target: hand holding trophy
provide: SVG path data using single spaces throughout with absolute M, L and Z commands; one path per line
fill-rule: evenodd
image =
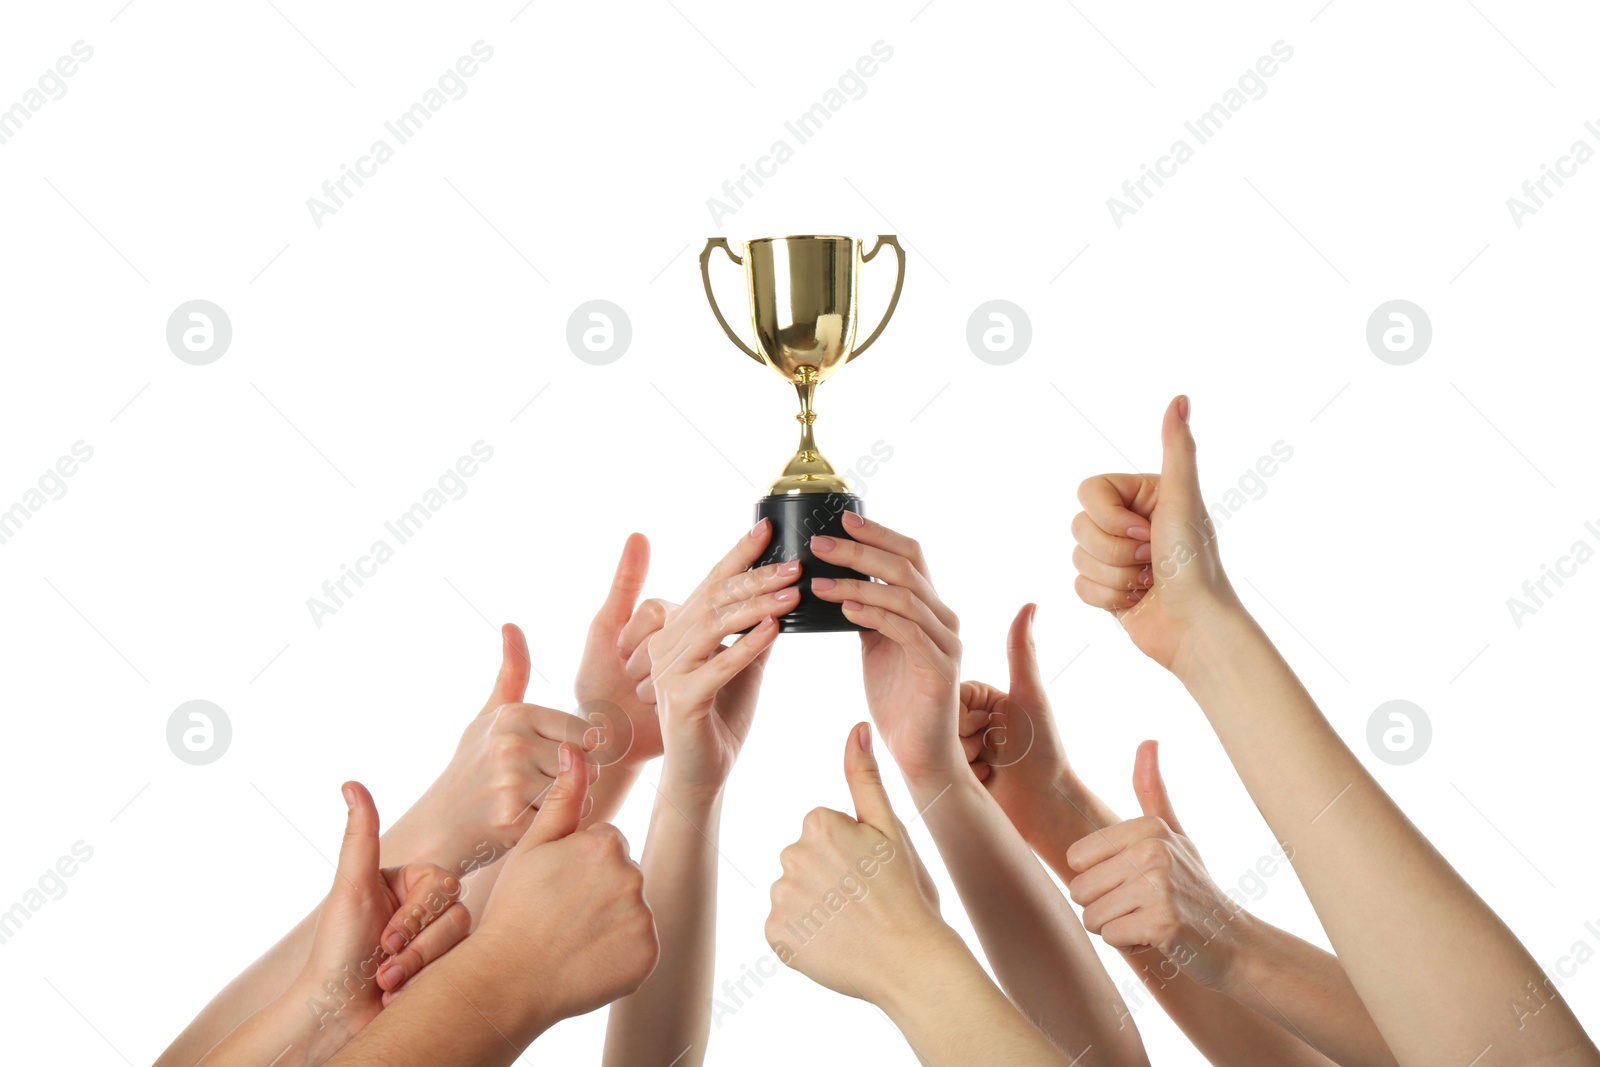
M 799 396 L 801 433 L 798 450 L 756 507 L 756 519 L 769 518 L 774 532 L 768 550 L 758 565 L 800 559 L 805 577 L 865 578 L 862 574 L 817 560 L 810 551 L 810 538 L 819 535 L 848 538 L 840 516 L 846 511 L 862 514 L 862 501 L 817 449 L 813 428 L 817 416 L 811 405 L 817 386 L 843 365 L 863 353 L 877 340 L 896 308 L 904 279 L 905 254 L 894 235 L 880 235 L 870 251 L 863 250 L 864 241 L 839 236 L 795 236 L 744 242 L 742 256 L 735 255 L 724 238 L 711 238 L 699 257 L 708 302 L 726 334 L 743 353 L 768 366 L 793 385 Z M 859 347 L 854 347 L 858 308 L 857 280 L 861 264 L 872 260 L 883 246 L 892 247 L 898 259 L 895 287 L 881 322 Z M 717 246 L 745 270 L 749 307 L 756 345 L 753 350 L 732 330 L 717 304 L 709 276 L 710 255 Z M 852 631 L 861 628 L 845 619 L 839 605 L 814 598 L 807 580 L 802 580 L 802 597 L 794 609 L 780 620 L 780 632 Z

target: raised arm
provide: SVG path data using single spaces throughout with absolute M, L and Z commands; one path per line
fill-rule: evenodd
M 1170 404 L 1162 428 L 1163 461 L 1161 475 L 1109 475 L 1086 482 L 1079 495 L 1099 536 L 1076 585 L 1082 600 L 1113 612 L 1138 647 L 1174 673 L 1196 699 L 1276 838 L 1283 842 L 1344 970 L 1400 1064 L 1474 1063 L 1481 1067 L 1600 1063 L 1600 1054 L 1522 944 L 1403 814 L 1328 723 L 1286 662 L 1241 604 L 1224 573 L 1198 479 L 1187 397 Z M 1146 589 L 1132 560 L 1141 543 L 1150 544 L 1152 583 Z
M 1036 608 L 1030 604 L 1020 609 L 1007 635 L 1008 689 L 976 681 L 962 683 L 963 727 L 973 770 L 1041 859 L 1069 885 L 1088 929 L 1119 948 L 1145 994 L 1154 998 L 1209 1060 L 1215 1064 L 1314 1067 L 1330 1063 L 1389 1065 L 1393 1059 L 1334 957 L 1252 916 L 1215 886 L 1192 842 L 1182 832 L 1160 779 L 1154 744 L 1139 752 L 1133 784 L 1144 818 L 1126 824 L 1082 779 L 1067 756 L 1068 747 L 1039 672 L 1033 630 Z M 1111 890 L 1131 883 L 1140 897 L 1139 919 L 1106 924 L 1113 902 L 1097 904 Z M 1104 870 L 1088 873 L 1069 864 L 1069 850 L 1076 845 L 1080 863 L 1109 835 L 1118 835 L 1124 846 L 1110 853 Z M 1263 984 L 1261 971 L 1271 968 L 1271 984 Z M 1260 993 L 1263 988 L 1274 990 L 1269 1004 Z
M 651 689 L 659 712 L 665 755 L 642 859 L 646 898 L 655 914 L 661 949 L 661 963 L 638 991 L 616 1002 L 610 1010 L 603 1063 L 610 1067 L 699 1067 L 706 1057 L 711 1018 L 709 1008 L 713 988 L 719 828 L 724 787 L 751 725 L 765 662 L 779 630 L 774 618 L 788 612 L 797 599 L 798 562 L 745 570 L 760 558 L 770 538 L 770 524 L 763 521 L 728 553 L 649 643 L 650 677 L 640 689 Z M 746 629 L 751 631 L 726 647 L 720 642 Z
M 628 859 L 626 841 L 609 823 L 578 828 L 587 802 L 588 778 L 579 748 L 566 743 L 559 748 L 557 778 L 533 823 L 504 861 L 500 879 L 484 905 L 478 928 L 459 946 L 425 970 L 330 1062 L 341 1067 L 505 1067 L 554 1022 L 593 1010 L 637 988 L 656 963 L 657 942 L 638 867 Z
M 1070 906 L 1000 808 L 971 773 L 958 733 L 960 646 L 955 615 L 934 592 L 920 547 L 910 538 L 847 512 L 844 518 L 853 540 L 814 538 L 811 548 L 819 558 L 857 570 L 878 581 L 816 579 L 811 586 L 819 597 L 842 603 L 847 618 L 862 625 L 863 669 L 869 709 L 942 856 L 1003 990 L 1070 1057 L 1089 1052 L 1083 1064 L 1146 1064 L 1142 1043 L 1117 989 Z
M 856 810 L 855 817 L 821 807 L 806 815 L 801 838 L 780 854 L 784 875 L 771 889 L 772 907 L 765 936 L 781 961 L 829 989 L 876 1004 L 900 1029 L 920 1062 L 931 1067 L 969 1067 L 974 1064 L 1003 1064 L 1018 1067 L 1068 1067 L 1069 1059 L 1032 1026 L 993 984 L 958 935 L 939 916 L 937 891 L 891 806 L 871 750 L 871 729 L 863 722 L 853 729 L 846 747 L 845 772 Z M 1102 1062 L 1090 1054 L 1069 1062 L 1073 1064 Z
M 1200 1049 L 1217 1063 L 1337 1063 L 1350 1067 L 1393 1067 L 1395 1060 L 1335 957 L 1257 918 L 1217 888 L 1192 840 L 1184 833 L 1160 777 L 1156 742 L 1145 742 L 1135 758 L 1134 783 L 1143 816 L 1091 831 L 1067 849 L 1059 866 L 1088 930 L 1122 951 L 1135 970 L 1153 979 L 1152 992 Z M 1287 861 L 1293 847 L 1278 846 Z
M 378 813 L 366 788 L 351 781 L 341 788 L 348 807 L 347 826 L 339 853 L 333 885 L 320 908 L 307 964 L 283 992 L 239 1025 L 199 1061 L 199 1067 L 315 1067 L 324 1063 L 377 1015 L 395 991 L 466 936 L 470 918 L 458 901 L 460 881 L 444 869 L 425 864 L 379 869 Z
M 639 700 L 625 668 L 630 658 L 659 626 L 667 606 L 655 601 L 633 607 L 648 569 L 649 546 L 637 533 L 625 544 L 608 597 L 593 621 L 575 683 L 581 717 L 524 702 L 532 665 L 523 631 L 510 623 L 502 628 L 502 662 L 487 700 L 467 725 L 449 762 L 427 791 L 381 838 L 382 864 L 433 863 L 464 879 L 463 901 L 475 917 L 499 874 L 498 858 L 521 837 L 554 777 L 557 745 L 568 740 L 586 749 L 589 766 L 597 778 L 587 822 L 608 821 L 621 804 L 644 762 L 661 753 L 655 710 Z M 201 1011 L 156 1062 L 156 1067 L 190 1067 L 230 1031 L 288 989 L 307 961 L 318 912 L 312 911 L 222 990 Z

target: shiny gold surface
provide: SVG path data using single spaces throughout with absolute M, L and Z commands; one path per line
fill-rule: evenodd
M 817 417 L 812 405 L 816 387 L 842 365 L 862 353 L 878 338 L 897 306 L 904 279 L 905 254 L 894 235 L 880 235 L 871 250 L 864 252 L 860 241 L 846 237 L 813 235 L 753 240 L 742 245 L 743 255 L 736 255 L 723 238 L 710 238 L 699 259 L 707 298 L 723 331 L 743 353 L 769 366 L 796 387 L 800 405 L 801 438 L 798 449 L 768 492 L 773 495 L 849 492 L 848 484 L 818 451 L 812 429 Z M 858 306 L 857 279 L 860 265 L 871 260 L 887 244 L 897 255 L 897 279 L 884 317 L 862 345 L 854 347 Z M 753 349 L 731 329 L 715 299 L 708 274 L 711 252 L 719 245 L 732 261 L 745 267 L 747 297 L 756 344 Z

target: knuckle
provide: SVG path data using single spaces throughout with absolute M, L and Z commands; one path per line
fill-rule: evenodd
M 471 914 L 467 907 L 457 902 L 443 912 L 437 921 L 441 928 L 448 932 L 449 938 L 452 942 L 458 941 L 470 932 L 471 920 Z
M 510 847 L 520 835 L 520 823 L 523 813 L 532 806 L 525 806 L 503 799 L 495 805 L 491 818 L 491 830 L 501 836 L 507 843 L 506 847 Z
M 804 817 L 802 821 L 802 829 L 803 835 L 813 835 L 821 833 L 827 828 L 828 820 L 830 813 L 829 809 L 820 806 L 810 810 Z
M 1075 541 L 1081 546 L 1089 535 L 1092 525 L 1086 512 L 1079 511 L 1070 522 L 1069 530 Z
M 519 733 L 502 731 L 495 734 L 490 743 L 492 756 L 499 760 L 510 762 L 519 762 L 525 760 L 531 753 L 531 742 L 526 736 Z
M 628 843 L 622 832 L 610 823 L 601 823 L 591 827 L 590 832 L 596 844 L 603 852 L 619 856 L 625 859 L 628 855 Z
M 1133 821 L 1139 833 L 1140 838 L 1145 839 L 1161 835 L 1166 829 L 1166 824 L 1159 816 L 1149 815 L 1142 815 Z
M 1137 861 L 1140 867 L 1146 871 L 1155 870 L 1163 870 L 1170 866 L 1171 856 L 1164 843 L 1156 839 L 1147 839 L 1139 844 L 1138 849 Z

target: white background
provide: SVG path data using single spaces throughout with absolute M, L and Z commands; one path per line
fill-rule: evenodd
M 1220 531 L 1234 581 L 1345 736 L 1411 816 L 1549 967 L 1600 921 L 1589 820 L 1596 739 L 1593 655 L 1600 563 L 1589 564 L 1517 628 L 1505 603 L 1600 520 L 1593 468 L 1596 163 L 1517 228 L 1504 203 L 1600 118 L 1592 11 L 1479 2 L 1183 5 L 646 1 L 621 5 L 329 5 L 108 0 L 91 4 L 7 6 L 0 35 L 0 107 L 13 105 L 79 39 L 95 54 L 0 151 L 5 384 L 0 390 L 0 507 L 10 507 L 79 439 L 95 454 L 0 552 L 7 817 L 0 909 L 82 839 L 94 855 L 0 952 L 9 1062 L 149 1062 L 212 993 L 322 896 L 342 825 L 341 780 L 364 780 L 391 822 L 439 771 L 494 676 L 502 620 L 525 626 L 539 673 L 529 699 L 566 707 L 582 634 L 629 530 L 647 531 L 657 551 L 649 594 L 679 598 L 749 522 L 753 502 L 793 447 L 792 392 L 730 347 L 706 309 L 694 258 L 708 234 L 897 233 L 911 251 L 903 302 L 876 348 L 819 392 L 822 447 L 842 465 L 884 441 L 894 456 L 864 490 L 871 514 L 922 539 L 967 643 L 966 675 L 1004 682 L 1003 630 L 1019 604 L 1037 599 L 1043 665 L 1080 770 L 1124 814 L 1136 742 L 1158 736 L 1174 803 L 1221 884 L 1236 884 L 1271 840 L 1196 708 L 1071 589 L 1069 525 L 1077 482 L 1096 471 L 1156 467 L 1162 405 L 1190 392 L 1207 496 L 1216 501 L 1280 440 L 1294 455 Z M 763 957 L 767 889 L 806 809 L 848 803 L 838 766 L 848 726 L 864 716 L 853 637 L 784 638 L 725 806 L 718 981 Z M 786 971 L 714 1031 L 713 1063 L 913 1062 L 885 1018 Z M 495 455 L 428 527 L 320 629 L 304 603 L 480 439 Z M 305 205 L 481 39 L 495 50 L 466 88 L 319 229 Z M 1115 226 L 1105 203 L 1282 39 L 1294 56 L 1139 212 Z M 1381 764 L 1365 746 L 1367 716 L 1394 697 L 1422 705 L 1435 728 L 1431 750 L 1409 767 Z M 1364 341 L 1372 309 L 1395 297 L 1416 301 L 1433 320 L 1433 346 L 1408 367 L 1381 363 Z M 219 763 L 189 767 L 166 748 L 167 716 L 196 697 L 224 707 L 235 736 Z M 993 297 L 1014 301 L 1032 318 L 1032 346 L 1006 367 L 979 361 L 965 343 L 968 315 Z M 209 367 L 175 359 L 163 333 L 174 307 L 215 300 L 233 321 L 232 347 Z M 615 364 L 582 363 L 565 344 L 567 316 L 594 297 L 626 308 L 634 340 Z M 809 144 L 783 131 L 880 40 L 894 53 Z M 796 155 L 720 225 L 705 202 L 783 136 Z M 601 1013 L 557 1027 L 527 1059 L 596 1061 L 605 1019 Z M 1292 872 L 1278 873 L 1254 911 L 1311 939 L 1321 936 Z M 1155 1007 L 1135 1014 L 1156 1063 L 1199 1059 Z M 1600 1024 L 1600 967 L 1584 968 L 1562 988 L 1586 1022 Z M 642 782 L 618 821 L 639 848 L 652 790 Z M 887 296 L 887 262 L 871 263 L 862 282 L 868 325 Z M 737 272 L 720 261 L 719 286 L 739 323 Z M 945 915 L 971 933 L 948 886 Z

